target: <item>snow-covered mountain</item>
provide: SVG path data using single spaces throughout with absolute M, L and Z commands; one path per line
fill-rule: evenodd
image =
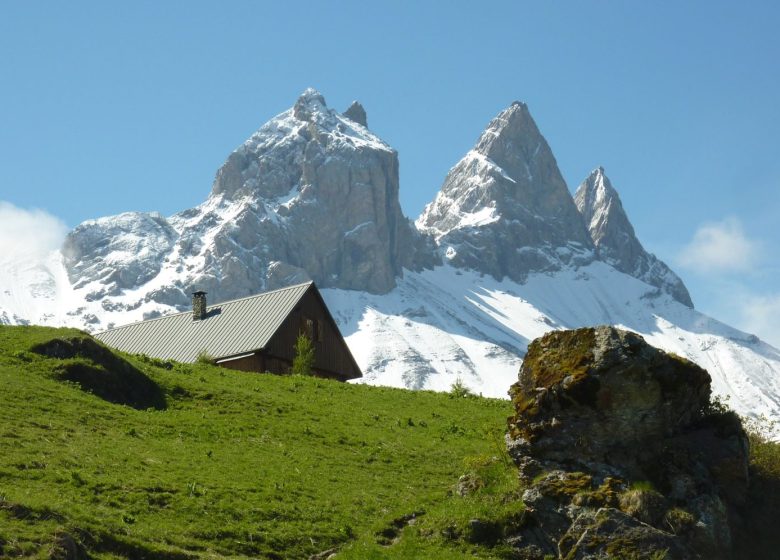
M 444 259 L 457 267 L 478 270 L 500 279 L 505 276 L 522 283 L 528 273 L 559 270 L 563 267 L 585 265 L 595 257 L 591 240 L 559 170 L 551 149 L 539 131 L 525 104 L 516 102 L 492 120 L 475 145 L 450 171 L 434 201 L 428 205 L 416 223 L 420 230 L 434 237 Z
M 366 110 L 356 101 L 343 115 L 328 107 L 321 93 L 307 89 L 292 108 L 271 119 L 230 155 L 217 173 L 210 194 L 201 205 L 166 218 L 158 214 L 133 212 L 87 221 L 69 233 L 61 250 L 43 259 L 17 259 L 0 267 L 0 322 L 79 326 L 93 331 L 189 308 L 189 291 L 205 289 L 213 303 L 308 279 L 316 280 L 369 383 L 446 390 L 458 378 L 479 393 L 505 397 L 529 341 L 549 330 L 607 323 L 641 332 L 651 343 L 694 360 L 710 371 L 715 388 L 740 414 L 774 420 L 773 433 L 780 438 L 780 352 L 761 341 L 695 311 L 683 282 L 662 262 L 642 248 L 615 191 L 601 168 L 591 173 L 572 198 L 550 149 L 524 104 L 515 102 L 492 120 L 475 145 L 449 172 L 438 195 L 413 225 L 399 209 L 398 153 L 367 128 Z

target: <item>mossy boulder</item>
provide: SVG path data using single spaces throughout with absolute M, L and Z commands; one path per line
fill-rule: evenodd
M 579 560 L 599 558 L 619 558 L 641 560 L 655 560 L 660 557 L 666 560 L 687 560 L 692 557 L 690 551 L 671 534 L 644 523 L 625 513 L 613 508 L 602 508 L 595 511 L 585 511 L 577 517 L 559 543 L 560 557 L 566 560 Z
M 517 453 L 563 462 L 573 459 L 581 463 L 602 462 L 657 435 L 676 432 L 680 426 L 691 423 L 710 398 L 710 378 L 705 370 L 685 359 L 668 354 L 647 344 L 639 335 L 609 327 L 598 327 L 548 333 L 530 344 L 516 384 L 509 389 L 517 414 L 510 419 L 510 434 Z
M 530 344 L 517 381 L 510 390 L 516 414 L 509 418 L 508 449 L 528 487 L 523 496 L 528 522 L 515 540 L 526 548 L 556 552 L 559 558 L 653 558 L 665 551 L 668 558 L 730 558 L 730 522 L 744 498 L 747 487 L 748 445 L 739 418 L 711 402 L 710 376 L 705 370 L 686 359 L 655 349 L 636 334 L 605 326 L 549 333 Z

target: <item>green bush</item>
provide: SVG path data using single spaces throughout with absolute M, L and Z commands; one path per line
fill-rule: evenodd
M 313 374 L 313 368 L 315 357 L 315 349 L 309 337 L 305 333 L 300 333 L 296 341 L 295 348 L 295 355 L 293 360 L 292 371 L 293 375 L 303 375 L 308 376 Z
M 474 394 L 465 384 L 459 376 L 450 388 L 450 396 L 457 398 L 465 398 L 474 396 Z

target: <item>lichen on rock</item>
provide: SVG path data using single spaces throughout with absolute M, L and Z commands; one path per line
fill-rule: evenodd
M 666 558 L 730 558 L 730 518 L 736 515 L 747 488 L 748 441 L 737 416 L 712 404 L 709 373 L 686 359 L 653 348 L 637 334 L 606 326 L 548 333 L 530 344 L 517 381 L 510 390 L 516 413 L 508 421 L 507 447 L 527 488 L 522 497 L 527 511 L 525 527 L 512 541 L 518 549 L 555 552 L 559 558 L 576 559 L 618 557 L 653 558 L 665 550 Z

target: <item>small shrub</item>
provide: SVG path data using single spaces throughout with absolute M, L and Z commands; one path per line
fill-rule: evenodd
M 462 398 L 473 397 L 474 393 L 465 385 L 459 376 L 451 386 L 450 391 L 450 395 L 455 398 Z
M 696 518 L 686 510 L 676 507 L 668 511 L 664 517 L 664 521 L 672 533 L 678 535 L 684 533 L 694 526 L 696 522 Z
M 196 362 L 200 364 L 206 364 L 213 365 L 215 362 L 215 358 L 208 353 L 204 349 L 197 355 Z
M 295 355 L 293 360 L 292 371 L 293 375 L 304 375 L 308 376 L 312 375 L 315 356 L 315 350 L 310 338 L 302 332 L 297 338 L 295 346 Z
M 631 490 L 648 492 L 652 491 L 655 492 L 656 490 L 652 482 L 645 480 L 639 480 L 631 483 L 630 488 Z

